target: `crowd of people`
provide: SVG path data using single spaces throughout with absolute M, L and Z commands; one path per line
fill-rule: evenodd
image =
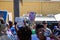
M 47 21 L 43 21 L 42 23 L 35 23 L 31 25 L 30 24 L 32 23 L 27 20 L 22 21 L 24 22 L 24 25 L 22 26 L 21 27 L 17 25 L 19 23 L 15 22 L 13 23 L 12 21 L 8 21 L 8 24 L 6 24 L 6 29 L 7 27 L 6 31 L 6 35 L 7 35 L 9 39 L 14 40 L 60 40 L 60 22 L 58 22 L 58 26 L 56 25 L 55 25 L 52 27 L 48 27 L 48 25 Z

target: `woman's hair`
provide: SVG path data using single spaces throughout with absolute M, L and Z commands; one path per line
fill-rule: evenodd
M 12 27 L 13 23 L 12 21 L 7 22 L 9 23 L 10 29 Z
M 31 40 L 31 30 L 26 27 L 22 27 L 17 31 L 17 35 L 19 39 L 20 40 Z
M 5 24 L 4 20 L 0 19 L 1 23 L 4 24 Z
M 44 35 L 44 28 L 43 30 L 44 26 L 41 24 L 37 24 L 36 27 L 36 31 L 37 37 L 41 40 L 46 40 L 46 37 Z
M 43 28 L 45 27 L 41 24 L 36 24 L 36 31 L 41 28 Z
M 14 25 L 17 25 L 17 22 L 14 22 Z

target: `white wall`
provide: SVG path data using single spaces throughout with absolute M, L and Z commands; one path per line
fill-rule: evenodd
M 23 2 L 34 2 L 45 1 L 60 1 L 60 0 L 23 0 Z M 0 0 L 1 1 L 14 1 L 12 0 Z
M 23 0 L 23 2 L 39 2 L 41 0 Z
M 8 12 L 9 16 L 9 21 L 13 21 L 12 16 L 13 16 L 11 12 Z
M 14 1 L 12 0 L 0 0 L 1 1 Z

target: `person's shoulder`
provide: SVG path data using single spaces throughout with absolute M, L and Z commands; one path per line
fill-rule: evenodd
M 51 30 L 52 29 L 46 28 L 47 30 Z

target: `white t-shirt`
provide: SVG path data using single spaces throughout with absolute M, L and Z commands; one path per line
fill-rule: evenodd
M 6 32 L 6 33 L 8 37 L 13 35 L 10 29 L 9 28 Z

